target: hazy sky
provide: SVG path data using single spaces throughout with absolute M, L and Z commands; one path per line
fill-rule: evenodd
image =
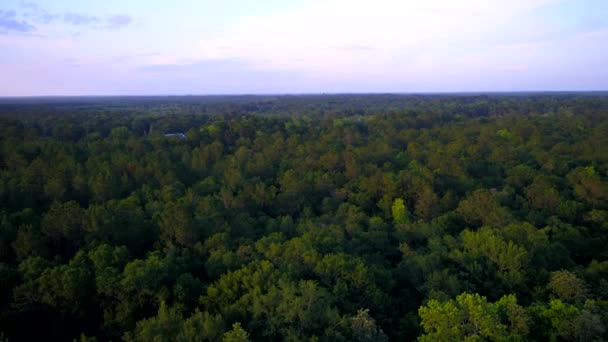
M 298 0 L 163 0 L 43 0 L 39 1 L 1 0 L 0 5 L 0 96 L 27 95 L 196 94 L 241 93 L 402 92 L 553 90 L 608 90 L 608 0 L 401 0 L 397 1 L 317 0 L 302 1 Z

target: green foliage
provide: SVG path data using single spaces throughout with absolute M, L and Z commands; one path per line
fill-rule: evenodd
M 562 340 L 560 339 L 579 341 L 592 341 L 600 339 L 606 328 L 594 302 L 586 302 L 582 307 L 565 303 L 558 299 L 552 299 L 548 304 L 532 306 L 530 310 L 532 316 L 537 321 L 537 325 L 541 330 L 537 331 L 539 339 L 554 341 Z
M 475 191 L 460 202 L 456 211 L 469 224 L 478 226 L 485 225 L 495 227 L 501 227 L 506 225 L 511 219 L 508 211 L 501 207 L 496 198 L 496 196 L 489 191 L 482 189 Z
M 61 100 L 3 99 L 0 108 L 0 330 L 9 340 L 250 341 L 383 341 L 390 340 L 477 341 L 581 341 L 608 340 L 605 323 L 608 319 L 608 156 L 608 98 L 600 94 L 554 94 L 527 96 L 523 95 L 340 95 L 73 99 Z M 164 137 L 164 133 L 185 133 L 186 139 Z
M 159 309 L 157 316 L 138 322 L 136 329 L 133 334 L 128 334 L 123 338 L 127 341 L 153 341 L 158 342 L 169 341 L 173 341 L 178 334 L 182 324 L 183 324 L 183 318 L 176 308 L 168 308 L 165 302 L 162 302 Z
M 527 327 L 525 315 L 525 311 L 517 304 L 514 296 L 505 296 L 495 303 L 488 303 L 486 298 L 477 294 L 462 293 L 453 300 L 449 300 L 443 303 L 436 300 L 431 300 L 419 309 L 419 313 L 425 333 L 419 337 L 419 341 L 481 341 L 485 340 L 496 341 L 523 341 L 527 332 Z M 502 316 L 506 316 L 506 321 Z
M 547 286 L 548 289 L 560 299 L 566 302 L 578 302 L 584 300 L 588 295 L 588 290 L 586 287 L 585 283 L 574 274 L 566 270 L 552 272 L 549 284 Z
M 357 315 L 351 319 L 351 327 L 353 335 L 355 341 L 366 342 L 379 341 L 388 341 L 388 337 L 384 333 L 376 324 L 375 320 L 369 315 L 369 308 L 364 310 L 358 310 Z
M 213 316 L 206 312 L 195 311 L 192 316 L 188 318 L 184 318 L 178 307 L 170 307 L 163 301 L 161 303 L 156 316 L 143 320 L 138 322 L 134 331 L 128 333 L 123 336 L 123 340 L 132 342 L 139 341 L 177 341 L 181 342 L 210 341 L 220 341 L 224 327 L 224 323 L 221 316 Z
M 392 215 L 393 219 L 394 224 L 405 224 L 409 222 L 409 217 L 407 209 L 404 203 L 404 200 L 400 198 L 396 198 L 398 199 L 395 199 L 391 208 Z
M 463 252 L 455 251 L 455 258 L 462 261 L 466 267 L 472 274 L 474 278 L 484 277 L 474 273 L 479 272 L 488 272 L 489 266 L 482 270 L 477 267 L 480 258 L 496 269 L 498 280 L 502 281 L 510 288 L 521 284 L 525 280 L 524 267 L 528 257 L 526 250 L 522 247 L 515 244 L 511 241 L 506 241 L 489 228 L 485 227 L 478 231 L 474 232 L 466 230 L 461 233 Z
M 249 342 L 249 334 L 242 328 L 240 323 L 233 323 L 232 330 L 226 332 L 223 337 L 221 342 Z

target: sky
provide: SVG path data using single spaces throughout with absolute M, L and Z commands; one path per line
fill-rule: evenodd
M 608 90 L 608 0 L 378 0 L 370 1 L 348 0 L 144 0 L 1 0 L 0 5 L 0 96 L 243 94 L 410 92 L 578 91 Z

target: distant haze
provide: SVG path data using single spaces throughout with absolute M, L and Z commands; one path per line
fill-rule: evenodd
M 560 90 L 608 90 L 608 1 L 604 0 L 401 0 L 397 1 L 317 0 L 302 1 L 278 0 L 263 1 L 235 0 L 118 1 L 53 0 L 39 1 L 3 0 L 0 4 L 0 96 L 87 95 L 294 93 L 525 91 Z

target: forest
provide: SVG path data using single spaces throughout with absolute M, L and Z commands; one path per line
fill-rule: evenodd
M 463 341 L 608 341 L 608 93 L 498 93 L 494 94 L 345 94 L 240 96 L 0 98 L 0 341 Z

